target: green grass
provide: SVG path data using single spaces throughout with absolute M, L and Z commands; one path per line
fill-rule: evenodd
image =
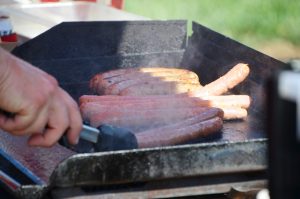
M 300 0 L 125 0 L 125 10 L 129 12 L 133 13 L 154 19 L 187 19 L 189 22 L 188 32 L 191 33 L 191 21 L 195 21 L 212 29 L 242 42 L 251 46 L 258 44 L 265 41 L 280 40 L 285 40 L 297 45 L 300 45 Z

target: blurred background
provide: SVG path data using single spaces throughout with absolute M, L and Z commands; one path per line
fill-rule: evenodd
M 188 34 L 192 33 L 191 27 L 192 21 L 196 22 L 264 53 L 283 61 L 287 61 L 300 58 L 300 0 L 206 0 L 0 0 L 0 12 L 3 7 L 11 17 L 16 29 L 23 28 L 22 32 L 27 31 L 26 33 L 37 27 L 41 30 L 45 30 L 63 21 L 116 20 L 140 20 L 144 19 L 143 17 L 160 20 L 173 19 L 185 19 L 189 21 Z M 53 3 L 67 3 L 74 2 L 78 3 L 83 2 L 98 3 L 91 6 L 79 6 L 75 7 L 67 6 L 62 6 L 52 7 Z M 103 9 L 100 4 L 111 5 L 115 9 Z M 4 7 L 13 3 L 18 3 L 23 6 Z M 37 7 L 31 3 L 50 3 Z M 31 21 L 29 25 L 24 22 L 25 16 L 27 21 Z M 27 8 L 24 4 L 28 4 Z
M 284 61 L 295 58 L 300 58 L 300 0 L 238 0 L 240 1 L 232 0 L 125 0 L 124 10 L 135 14 L 155 19 L 185 19 L 189 20 L 189 34 L 191 34 L 191 21 L 195 21 L 203 25 L 234 39 L 253 48 L 263 52 L 273 57 Z

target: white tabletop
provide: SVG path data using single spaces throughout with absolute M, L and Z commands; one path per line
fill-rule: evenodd
M 38 35 L 52 27 L 62 22 L 69 21 L 114 21 L 137 20 L 147 20 L 147 18 L 122 11 L 99 3 L 83 2 L 62 2 L 60 3 L 50 3 L 28 4 L 18 4 L 4 5 L 0 6 L 0 11 L 7 13 L 11 19 L 13 26 L 13 30 L 18 34 L 28 38 L 32 38 Z

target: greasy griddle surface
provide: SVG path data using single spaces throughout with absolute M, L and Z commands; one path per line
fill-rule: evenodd
M 65 159 L 69 157 L 75 153 L 57 144 L 50 148 L 30 147 L 27 144 L 27 137 L 25 136 L 19 137 L 11 135 L 6 132 L 0 130 L 0 147 L 1 155 L 8 158 L 8 161 L 18 168 L 23 172 L 29 176 L 35 183 L 40 184 L 47 184 L 50 176 L 58 164 Z

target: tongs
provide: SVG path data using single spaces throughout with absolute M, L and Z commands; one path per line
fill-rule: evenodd
M 80 138 L 84 140 L 88 141 L 92 143 L 97 143 L 100 132 L 100 130 L 96 128 L 83 124 L 82 129 L 82 131 L 80 133 Z
M 129 149 L 133 149 L 138 148 L 138 145 L 137 140 L 134 134 L 128 130 L 123 128 L 120 128 L 109 125 L 104 124 L 97 128 L 96 128 L 83 124 L 83 127 L 80 136 L 81 139 L 89 142 L 94 144 L 94 148 L 95 148 L 97 152 L 104 151 L 124 150 Z

